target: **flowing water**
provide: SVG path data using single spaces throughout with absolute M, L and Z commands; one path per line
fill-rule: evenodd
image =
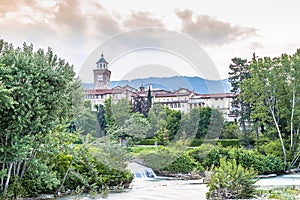
M 110 193 L 107 198 L 102 198 L 100 194 L 95 199 L 120 200 L 181 200 L 185 199 L 190 200 L 198 200 L 205 199 L 205 196 L 208 189 L 205 184 L 198 184 L 193 181 L 172 180 L 154 179 L 139 179 L 135 178 L 133 182 L 130 189 L 126 189 L 124 192 L 118 193 Z M 77 196 L 68 196 L 70 197 L 58 198 L 61 200 L 68 200 L 75 199 Z M 78 198 L 81 200 L 87 200 L 91 199 L 89 195 L 85 195 Z
M 62 200 L 70 200 L 76 199 L 85 200 L 94 199 L 101 200 L 99 199 L 116 200 L 180 200 L 184 199 L 191 200 L 199 200 L 206 199 L 206 192 L 209 190 L 205 184 L 201 184 L 201 180 L 171 180 L 161 177 L 157 177 L 151 168 L 141 165 L 137 163 L 130 163 L 129 168 L 135 176 L 135 178 L 132 183 L 129 189 L 119 193 L 113 192 L 106 197 L 99 195 L 93 198 L 86 194 L 79 197 L 77 196 L 71 196 L 59 198 L 57 199 Z M 263 178 L 257 181 L 256 185 L 260 188 L 270 189 L 277 187 L 296 186 L 300 186 L 300 174 L 290 174 L 269 178 Z
M 263 178 L 257 181 L 255 185 L 256 185 L 261 188 L 264 188 L 269 189 L 278 187 L 295 186 L 300 186 L 300 174 L 298 173 L 294 173 L 296 174 L 290 174 L 282 175 L 270 178 Z

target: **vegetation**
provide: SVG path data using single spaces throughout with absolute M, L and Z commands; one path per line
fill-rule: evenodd
M 245 168 L 234 160 L 232 162 L 228 162 L 223 157 L 220 161 L 220 166 L 213 169 L 214 173 L 211 179 L 208 184 L 209 188 L 209 192 L 207 194 L 207 199 L 245 199 L 252 198 L 255 194 L 256 190 L 254 184 L 257 180 L 255 178 L 256 174 L 254 170 L 250 168 L 249 170 Z
M 284 162 L 284 169 L 288 169 L 299 165 L 298 157 L 299 158 L 299 134 L 300 123 L 298 119 L 300 114 L 298 101 L 300 88 L 299 86 L 300 76 L 300 50 L 299 50 L 293 55 L 288 55 L 284 54 L 279 57 L 271 58 L 267 57 L 261 58 L 254 56 L 248 67 L 250 77 L 239 82 L 237 86 L 238 86 L 240 92 L 237 97 L 240 100 L 251 105 L 251 110 L 250 121 L 254 128 L 259 126 L 262 136 L 274 139 L 279 139 L 283 156 L 282 158 Z
M 281 173 L 288 169 L 300 166 L 299 132 L 300 128 L 300 103 L 300 49 L 293 55 L 284 55 L 274 58 L 259 58 L 254 56 L 250 62 L 239 58 L 232 59 L 231 70 L 229 79 L 235 96 L 232 105 L 238 118 L 237 122 L 224 122 L 223 115 L 216 109 L 205 107 L 192 109 L 187 114 L 172 110 L 159 104 L 152 104 L 151 90 L 146 97 L 135 97 L 131 105 L 125 98 L 114 104 L 111 98 L 106 99 L 103 105 L 96 105 L 97 112 L 91 111 L 91 104 L 84 101 L 85 95 L 80 82 L 75 76 L 72 66 L 55 55 L 50 48 L 45 52 L 41 49 L 33 52 L 33 46 L 24 44 L 22 48 L 15 48 L 0 39 L 0 111 L 1 115 L 0 130 L 0 197 L 8 199 L 36 196 L 43 193 L 59 193 L 67 190 L 87 192 L 104 192 L 113 187 L 122 188 L 128 186 L 134 176 L 125 169 L 132 156 L 140 159 L 148 166 L 158 171 L 166 171 L 172 173 L 199 173 L 205 170 L 212 170 L 214 174 L 209 184 L 210 190 L 206 197 L 213 199 L 234 198 L 251 198 L 255 193 L 255 175 L 260 174 Z M 149 145 L 136 147 L 133 145 Z
M 89 105 L 84 105 L 81 84 L 74 76 L 73 67 L 55 55 L 50 48 L 45 52 L 41 49 L 33 52 L 33 46 L 24 44 L 22 48 L 16 48 L 0 39 L 0 111 L 1 115 L 0 128 L 0 197 L 4 199 L 12 199 L 36 196 L 43 193 L 53 193 L 80 188 L 84 191 L 97 190 L 116 185 L 127 186 L 133 178 L 132 174 L 124 169 L 120 170 L 104 165 L 101 160 L 84 145 L 74 145 L 75 141 L 79 141 L 78 126 L 84 127 L 84 134 L 93 133 L 97 128 L 91 124 L 96 124 L 96 116 L 89 111 Z

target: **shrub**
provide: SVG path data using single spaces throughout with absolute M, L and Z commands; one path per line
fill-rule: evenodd
M 142 159 L 145 165 L 153 169 L 154 170 L 160 170 L 169 165 L 179 157 L 179 156 L 178 152 L 173 151 L 169 148 L 165 147 L 162 148 L 158 150 L 155 150 L 144 152 L 139 155 L 139 158 Z
M 198 171 L 204 171 L 200 164 L 196 162 L 193 158 L 186 153 L 185 153 L 179 157 L 173 162 L 169 165 L 162 169 L 172 173 L 187 173 L 191 172 L 195 169 Z
M 214 145 L 207 143 L 209 144 L 203 144 L 200 146 L 195 148 L 191 148 L 187 151 L 189 155 L 193 157 L 197 162 L 202 163 L 204 158 L 205 158 L 210 151 L 214 148 Z
M 223 147 L 232 146 L 239 146 L 240 144 L 240 140 L 238 139 L 219 139 L 217 142 L 217 144 L 221 144 Z
M 219 145 L 211 149 L 207 155 L 203 160 L 202 163 L 201 163 L 204 168 L 209 169 L 213 166 L 214 166 L 218 167 L 220 163 L 219 162 L 221 158 L 227 158 L 229 154 L 229 149 L 223 147 Z
M 236 161 L 244 167 L 251 167 L 259 173 L 257 174 L 266 174 L 282 172 L 283 170 L 283 163 L 281 159 L 277 157 L 271 155 L 267 156 L 260 154 L 257 152 L 251 150 L 247 150 L 243 148 L 234 148 L 229 151 L 230 156 L 228 156 L 232 159 L 236 159 Z
M 213 166 L 219 167 L 219 160 L 222 158 L 226 158 L 227 160 L 231 160 L 235 159 L 237 163 L 242 165 L 242 166 L 246 168 L 251 167 L 259 174 L 263 174 L 278 173 L 283 171 L 283 161 L 279 158 L 271 155 L 267 156 L 261 154 L 255 151 L 251 150 L 247 150 L 243 148 L 239 148 L 235 147 L 234 148 L 218 146 L 215 146 L 207 155 L 206 157 L 201 160 L 198 160 L 201 162 L 202 166 L 209 169 Z
M 155 145 L 155 143 L 159 144 L 158 143 L 157 139 L 144 139 L 140 141 L 139 144 L 140 145 Z
M 231 161 L 233 162 L 226 161 L 223 157 L 220 161 L 220 167 L 214 168 L 214 174 L 211 179 L 208 183 L 209 188 L 209 192 L 206 194 L 208 199 L 234 199 L 249 198 L 253 197 L 256 191 L 254 184 L 257 180 L 255 179 L 256 175 L 257 175 L 253 169 L 247 169 L 238 164 L 237 164 L 236 160 Z
M 278 157 L 283 158 L 283 155 L 282 148 L 281 144 L 279 140 L 273 140 L 275 141 L 270 141 L 267 143 L 261 144 L 263 145 L 257 146 L 257 147 L 262 154 L 268 155 L 272 155 Z
M 191 142 L 190 146 L 192 147 L 196 147 L 202 145 L 203 143 L 203 139 L 200 139 L 194 138 Z

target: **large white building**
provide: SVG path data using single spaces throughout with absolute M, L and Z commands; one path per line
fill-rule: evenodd
M 199 107 L 209 107 L 217 109 L 222 112 L 225 120 L 229 121 L 233 121 L 235 118 L 235 116 L 231 114 L 231 102 L 234 96 L 230 93 L 210 94 L 200 94 L 190 90 L 183 88 L 173 91 L 169 91 L 158 89 L 152 89 L 151 92 L 152 99 L 152 103 L 159 103 L 172 109 L 180 111 L 184 113 L 188 113 L 191 109 Z M 113 102 L 115 103 L 123 98 L 127 98 L 130 102 L 135 96 L 142 96 L 147 97 L 147 90 L 143 85 L 138 89 L 136 89 L 127 85 L 123 87 L 119 86 L 110 89 L 110 81 L 111 71 L 108 70 L 108 62 L 104 59 L 103 52 L 98 62 L 96 62 L 96 69 L 93 70 L 94 74 L 94 88 L 86 90 L 86 99 L 90 101 L 92 106 L 92 109 L 95 110 L 95 105 L 103 104 L 105 100 L 111 97 Z

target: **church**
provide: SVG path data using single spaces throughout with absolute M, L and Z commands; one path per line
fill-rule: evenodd
M 185 88 L 181 88 L 175 91 L 170 91 L 159 89 L 151 89 L 152 103 L 159 103 L 166 107 L 168 107 L 171 109 L 180 111 L 184 113 L 188 113 L 191 109 L 205 106 L 214 108 L 219 110 L 223 115 L 225 120 L 229 121 L 233 121 L 235 117 L 231 112 L 231 103 L 234 96 L 230 93 L 210 94 L 200 94 L 189 90 Z M 146 98 L 148 92 L 146 88 L 141 83 L 141 87 L 138 89 L 132 87 L 128 85 L 124 86 L 117 86 L 113 88 L 110 87 L 110 83 L 111 71 L 108 69 L 109 63 L 106 61 L 102 52 L 100 59 L 96 62 L 96 66 L 93 71 L 94 77 L 94 88 L 85 90 L 86 92 L 86 100 L 90 101 L 92 106 L 92 110 L 96 110 L 95 105 L 104 104 L 105 100 L 111 97 L 113 103 L 116 103 L 123 98 L 128 99 L 132 103 L 134 97 L 140 96 Z
M 100 58 L 96 63 L 96 67 L 93 71 L 94 77 L 94 87 L 95 88 L 86 90 L 86 99 L 90 101 L 92 106 L 92 110 L 96 111 L 95 105 L 97 105 L 102 104 L 103 106 L 105 100 L 111 97 L 112 98 L 112 102 L 115 103 L 123 98 L 130 100 L 133 95 L 138 91 L 134 88 L 129 86 L 128 85 L 123 87 L 119 86 L 112 88 L 110 86 L 110 82 L 111 72 L 108 68 L 108 64 L 109 64 L 105 59 L 103 53 L 102 53 Z

